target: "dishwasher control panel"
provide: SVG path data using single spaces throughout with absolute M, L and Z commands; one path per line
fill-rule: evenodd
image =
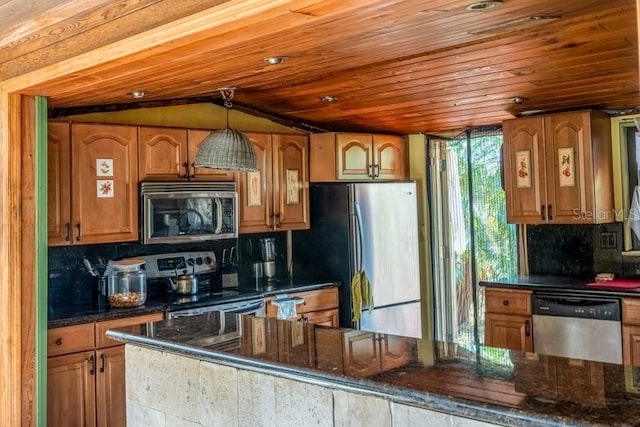
M 616 299 L 592 297 L 583 297 L 548 295 L 533 295 L 533 314 L 538 315 L 584 318 L 602 320 L 620 321 L 621 317 L 620 301 Z

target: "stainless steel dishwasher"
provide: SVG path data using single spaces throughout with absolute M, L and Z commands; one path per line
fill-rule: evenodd
M 533 348 L 535 353 L 611 363 L 622 364 L 622 341 L 620 300 L 615 298 L 605 298 L 590 296 L 580 296 L 560 294 L 533 294 Z

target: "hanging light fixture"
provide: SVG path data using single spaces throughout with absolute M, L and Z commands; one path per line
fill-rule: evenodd
M 226 128 L 222 130 L 216 130 L 209 134 L 200 145 L 195 160 L 195 167 L 202 167 L 227 170 L 244 171 L 257 171 L 257 158 L 250 140 L 241 132 L 237 130 L 229 128 L 229 110 L 232 106 L 231 100 L 234 95 L 234 88 L 220 88 L 219 90 L 224 101 L 224 105 L 226 108 Z

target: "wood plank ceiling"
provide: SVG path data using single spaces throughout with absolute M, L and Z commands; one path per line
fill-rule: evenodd
M 187 102 L 202 99 L 219 99 L 217 87 L 236 86 L 234 105 L 325 130 L 406 133 L 448 133 L 475 126 L 492 125 L 521 114 L 587 108 L 605 109 L 612 114 L 634 112 L 640 108 L 636 8 L 635 0 L 503 0 L 497 7 L 468 11 L 471 0 L 306 0 L 278 1 L 234 0 L 228 1 L 140 0 L 136 2 L 99 0 L 53 1 L 49 14 L 36 8 L 37 1 L 0 0 L 0 13 L 13 9 L 0 26 L 0 80 L 4 80 L 64 60 L 159 26 L 203 12 L 251 3 L 261 5 L 254 13 L 237 14 L 220 25 L 157 44 L 150 44 L 139 52 L 105 61 L 31 87 L 25 93 L 46 95 L 54 108 L 69 111 L 112 108 L 136 102 L 127 95 L 136 89 L 146 92 L 145 103 Z M 282 64 L 270 65 L 263 60 L 271 56 L 287 56 Z M 515 96 L 525 98 L 523 105 L 514 103 Z M 326 95 L 337 99 L 330 103 L 321 100 Z

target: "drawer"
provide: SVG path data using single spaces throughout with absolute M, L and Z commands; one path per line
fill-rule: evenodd
M 531 315 L 531 304 L 530 300 L 531 292 L 529 291 L 494 289 L 485 288 L 485 296 L 486 312 L 497 313 L 527 315 Z
M 123 344 L 122 342 L 110 339 L 106 335 L 107 330 L 116 328 L 123 329 L 129 332 L 140 332 L 142 325 L 149 322 L 160 321 L 164 319 L 164 313 L 160 312 L 151 314 L 139 316 L 122 318 L 112 320 L 97 322 L 95 329 L 96 348 L 103 348 Z
M 640 325 L 640 299 L 630 298 L 622 299 L 622 320 L 623 324 L 630 325 Z
M 95 344 L 94 323 L 81 324 L 64 327 L 49 329 L 47 335 L 47 348 L 48 356 L 53 356 L 77 352 L 87 350 L 93 350 Z
M 291 297 L 298 297 L 303 299 L 304 303 L 296 305 L 297 314 L 312 312 L 313 311 L 337 308 L 339 305 L 338 289 L 333 287 L 329 288 L 303 292 L 298 292 L 287 294 Z M 266 300 L 266 317 L 277 317 L 277 307 L 271 304 L 272 297 Z
M 304 303 L 297 305 L 297 313 L 305 313 L 320 310 L 335 308 L 339 306 L 338 297 L 338 288 L 327 288 L 320 290 L 296 293 L 295 296 L 302 298 Z

